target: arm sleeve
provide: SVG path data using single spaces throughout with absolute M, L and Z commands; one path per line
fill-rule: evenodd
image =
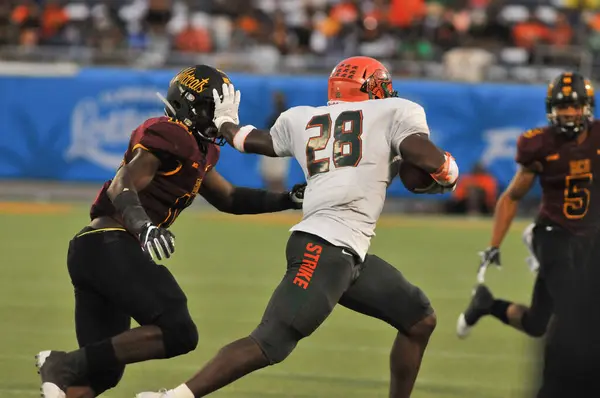
M 293 156 L 293 144 L 290 131 L 288 124 L 288 119 L 289 115 L 287 112 L 283 112 L 277 119 L 274 125 L 270 130 L 270 134 L 272 138 L 274 152 L 280 157 L 288 157 Z
M 396 154 L 400 154 L 400 145 L 404 139 L 413 134 L 424 134 L 428 136 L 430 133 L 423 107 L 415 103 L 408 102 L 401 107 L 395 110 L 393 125 L 392 123 L 390 142 L 392 147 Z

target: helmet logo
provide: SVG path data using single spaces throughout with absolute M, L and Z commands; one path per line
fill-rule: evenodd
M 178 81 L 180 85 L 188 89 L 197 93 L 201 93 L 205 90 L 205 86 L 209 83 L 209 78 L 200 79 L 196 78 L 195 73 L 195 68 L 186 68 L 177 75 L 171 82 L 171 84 Z

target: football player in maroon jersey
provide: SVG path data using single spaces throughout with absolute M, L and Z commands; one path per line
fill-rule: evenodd
M 149 119 L 134 130 L 121 166 L 113 179 L 105 183 L 92 206 L 90 214 L 91 222 L 71 240 L 68 253 L 68 270 L 75 289 L 75 326 L 80 349 L 70 352 L 44 351 L 37 354 L 37 363 L 42 381 L 42 396 L 46 398 L 76 397 L 87 398 L 94 397 L 117 385 L 127 364 L 154 359 L 175 357 L 195 349 L 198 341 L 197 329 L 188 311 L 186 296 L 168 269 L 154 261 L 170 257 L 175 249 L 175 237 L 168 229 L 183 210 L 191 204 L 198 193 L 220 211 L 235 214 L 255 214 L 302 208 L 304 185 L 296 185 L 291 192 L 277 193 L 233 186 L 214 169 L 220 154 L 219 139 L 212 138 L 214 109 L 213 88 L 219 90 L 230 80 L 225 73 L 204 64 L 182 70 L 171 82 L 164 102 L 166 116 Z M 135 319 L 141 327 L 130 329 L 130 319 Z
M 482 317 L 490 314 L 504 323 L 533 337 L 540 337 L 546 334 L 550 319 L 554 314 L 554 320 L 546 347 L 544 381 L 538 397 L 596 396 L 600 393 L 588 390 L 596 377 L 585 378 L 600 368 L 599 316 L 586 306 L 599 298 L 600 272 L 600 243 L 597 239 L 600 226 L 600 152 L 600 122 L 594 119 L 594 91 L 591 82 L 578 73 L 563 73 L 549 85 L 546 102 L 548 126 L 527 131 L 518 139 L 516 161 L 520 166 L 509 186 L 497 202 L 493 231 L 490 245 L 482 254 L 482 263 L 500 265 L 500 246 L 516 214 L 518 203 L 532 187 L 537 176 L 542 189 L 542 201 L 532 234 L 532 247 L 539 266 L 530 306 L 495 298 L 484 284 L 478 286 L 467 309 L 458 319 L 457 334 L 463 338 Z

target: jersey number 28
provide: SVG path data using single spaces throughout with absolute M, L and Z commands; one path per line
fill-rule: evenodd
M 356 167 L 359 163 L 362 157 L 362 138 L 361 140 L 363 118 L 361 110 L 356 111 L 344 111 L 337 117 L 333 126 L 334 133 L 333 154 L 333 163 L 336 168 L 343 167 Z M 319 128 L 319 135 L 310 138 L 307 143 L 306 148 L 306 154 L 307 168 L 309 176 L 313 176 L 320 173 L 327 173 L 330 169 L 331 157 L 322 158 L 316 159 L 316 152 L 326 148 L 331 137 L 332 123 L 331 114 L 315 115 L 308 123 L 305 129 Z

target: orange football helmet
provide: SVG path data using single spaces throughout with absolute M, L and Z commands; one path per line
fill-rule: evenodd
M 387 69 L 377 60 L 369 57 L 361 56 L 357 56 L 348 58 L 340 62 L 333 70 L 328 81 L 328 98 L 329 102 L 351 102 L 362 101 L 370 99 L 379 99 L 397 96 L 397 92 L 393 90 L 391 76 Z

